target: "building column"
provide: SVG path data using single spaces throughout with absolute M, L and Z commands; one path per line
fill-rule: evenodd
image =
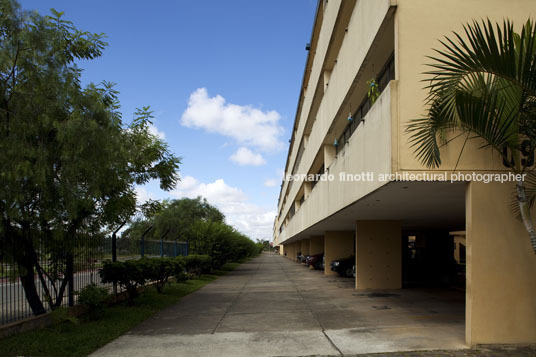
M 289 243 L 288 246 L 287 254 L 287 258 L 291 260 L 294 260 L 295 252 L 295 243 Z
M 307 181 L 305 181 L 304 184 L 304 194 L 305 200 L 307 200 L 310 194 L 312 189 L 311 188 L 311 182 Z
M 466 343 L 470 346 L 481 344 L 503 344 L 536 343 L 536 306 L 535 302 L 536 290 L 536 258 L 532 250 L 527 233 L 522 222 L 516 219 L 510 208 L 514 188 L 513 184 L 471 182 L 466 185 L 466 327 Z M 534 212 L 532 222 L 536 221 Z
M 396 221 L 356 221 L 356 289 L 400 289 L 402 286 L 402 243 L 401 223 Z
M 329 144 L 330 145 L 324 145 L 324 167 L 326 171 L 329 166 L 330 166 L 336 155 L 336 149 L 333 145 Z M 345 145 L 343 144 L 341 143 L 341 145 Z
M 300 241 L 291 243 L 292 245 L 292 250 L 291 248 L 292 255 L 290 258 L 290 259 L 295 262 L 298 260 L 296 259 L 297 253 L 298 253 L 301 246 L 300 242 L 298 242 Z
M 310 239 L 303 239 L 301 242 L 301 253 L 305 256 L 309 255 L 310 253 Z
M 285 256 L 287 259 L 291 259 L 292 249 L 292 243 L 288 243 L 284 245 L 284 253 L 286 254 Z
M 324 275 L 337 275 L 336 272 L 331 271 L 330 266 L 331 261 L 342 258 L 346 258 L 354 254 L 354 236 L 355 236 L 353 231 L 329 231 L 325 233 L 324 240 L 324 250 L 325 262 Z
M 324 237 L 322 236 L 314 236 L 310 238 L 310 243 L 309 254 L 312 255 L 320 254 L 324 252 Z

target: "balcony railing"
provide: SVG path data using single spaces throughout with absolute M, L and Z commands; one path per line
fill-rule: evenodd
M 342 134 L 337 139 L 338 143 L 336 150 L 337 154 L 348 141 L 361 122 L 362 122 L 373 104 L 369 96 L 367 94 L 355 112 L 350 114 L 349 121 Z M 378 89 L 380 95 L 388 85 L 390 81 L 395 79 L 394 53 L 386 63 L 380 73 L 377 79 Z

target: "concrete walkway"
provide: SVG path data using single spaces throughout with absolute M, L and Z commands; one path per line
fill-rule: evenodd
M 464 293 L 456 291 L 436 291 L 415 289 L 374 292 L 353 290 L 353 279 L 325 276 L 320 271 L 312 271 L 281 256 L 265 253 L 183 299 L 177 304 L 162 311 L 124 335 L 97 351 L 94 356 L 277 356 L 346 355 L 379 352 L 464 348 Z

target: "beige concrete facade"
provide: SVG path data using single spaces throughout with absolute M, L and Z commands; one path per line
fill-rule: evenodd
M 336 275 L 336 273 L 330 270 L 329 263 L 334 260 L 339 259 L 346 258 L 354 254 L 354 242 L 355 240 L 353 231 L 326 231 L 324 239 L 324 247 L 325 263 L 326 261 L 324 272 L 325 275 Z
M 472 328 L 466 330 L 466 341 L 470 344 L 503 343 L 534 343 L 536 338 L 536 306 L 534 297 L 536 290 L 536 260 L 529 243 L 526 232 L 520 221 L 513 217 L 509 206 L 504 203 L 511 199 L 511 187 L 499 184 L 487 184 L 472 182 L 467 187 L 467 273 L 466 308 L 466 324 Z
M 314 255 L 319 254 L 324 252 L 324 237 L 322 236 L 312 236 L 310 240 L 310 249 L 309 253 L 310 255 Z
M 310 249 L 310 239 L 303 239 L 301 242 L 301 253 L 305 256 L 309 255 Z
M 357 221 L 356 226 L 356 289 L 400 289 L 402 286 L 402 268 L 401 241 L 402 237 L 401 232 L 401 223 L 394 221 Z
M 334 176 L 334 180 L 304 181 L 283 180 L 278 205 L 278 214 L 274 224 L 274 243 L 282 246 L 281 253 L 292 259 L 309 244 L 309 254 L 325 253 L 326 274 L 330 274 L 330 260 L 346 257 L 356 246 L 356 289 L 390 289 L 403 287 L 404 276 L 418 273 L 411 264 L 426 258 L 425 252 L 449 251 L 448 232 L 466 231 L 466 344 L 536 342 L 536 261 L 523 226 L 509 210 L 514 184 L 486 184 L 475 182 L 414 182 L 407 180 L 380 179 L 381 175 L 446 173 L 450 179 L 454 170 L 467 173 L 507 172 L 500 157 L 480 148 L 480 142 L 470 140 L 460 156 L 463 138 L 455 139 L 441 149 L 442 166 L 435 170 L 428 170 L 416 158 L 405 131 L 409 121 L 425 114 L 424 102 L 427 92 L 423 90 L 427 59 L 440 44 L 438 40 L 456 31 L 461 32 L 464 23 L 485 18 L 501 23 L 507 17 L 519 28 L 529 17 L 536 18 L 536 2 L 532 0 L 359 0 L 319 1 L 285 171 L 289 175 L 323 173 Z M 367 104 L 367 80 L 378 77 L 383 73 L 390 74 L 380 95 L 374 104 Z M 345 134 L 353 123 L 347 119 L 350 112 L 354 121 L 365 106 L 370 106 L 349 136 Z M 358 175 L 371 173 L 375 179 L 367 180 Z M 440 238 L 446 243 L 436 244 Z
M 295 260 L 297 251 L 296 248 L 297 243 L 295 242 L 293 243 L 291 243 L 285 246 L 286 247 L 285 251 L 286 253 L 286 257 L 294 261 Z

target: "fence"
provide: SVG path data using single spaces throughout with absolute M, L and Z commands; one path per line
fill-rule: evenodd
M 188 254 L 188 244 L 184 242 L 122 239 L 117 239 L 114 252 L 111 238 L 82 237 L 73 242 L 69 242 L 70 246 L 66 246 L 65 242 L 53 243 L 54 240 L 35 239 L 28 244 L 6 240 L 0 241 L 0 325 L 18 321 L 50 310 L 54 307 L 75 305 L 76 299 L 76 293 L 91 283 L 102 285 L 99 275 L 99 270 L 105 260 L 122 260 L 135 259 L 145 256 L 161 256 L 174 257 Z

